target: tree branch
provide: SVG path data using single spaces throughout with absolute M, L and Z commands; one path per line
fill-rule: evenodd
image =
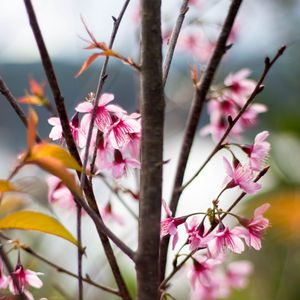
M 78 279 L 78 275 L 75 274 L 59 266 L 45 258 L 33 251 L 30 247 L 22 245 L 21 246 L 21 247 L 24 251 L 28 253 L 34 257 L 42 261 L 53 268 L 57 270 L 58 272 L 66 274 L 70 276 Z M 92 280 L 88 277 L 83 277 L 82 280 L 87 283 L 100 289 L 107 292 L 115 295 L 120 296 L 119 292 L 116 290 L 97 283 Z
M 139 208 L 139 222 L 138 249 L 136 259 L 137 281 L 137 298 L 140 300 L 155 300 L 159 299 L 159 267 L 160 227 L 162 184 L 163 151 L 164 103 L 162 75 L 162 56 L 161 17 L 161 0 L 141 0 L 141 16 L 142 20 L 141 29 L 141 66 L 141 103 L 142 125 L 141 160 L 141 184 Z
M 178 16 L 174 27 L 170 38 L 168 50 L 164 61 L 163 68 L 163 85 L 165 86 L 169 72 L 169 71 L 173 57 L 173 56 L 177 42 L 185 17 L 186 14 L 188 10 L 188 6 L 189 0 L 183 0 L 180 10 L 180 12 Z
M 175 217 L 175 215 L 181 193 L 180 189 L 182 184 L 185 171 L 189 155 L 199 120 L 208 91 L 220 62 L 227 49 L 226 43 L 232 28 L 235 19 L 241 4 L 243 0 L 232 0 L 227 16 L 224 23 L 213 54 L 208 64 L 206 71 L 202 80 L 196 87 L 188 119 L 178 163 L 175 178 L 170 206 L 171 211 Z M 170 238 L 168 236 L 163 239 L 161 247 L 161 259 L 160 263 L 161 269 L 161 281 L 164 277 L 167 259 L 167 252 Z

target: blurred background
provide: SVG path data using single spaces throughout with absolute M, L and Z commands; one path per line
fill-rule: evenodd
M 238 210 L 251 217 L 253 209 L 262 203 L 269 202 L 272 206 L 268 213 L 272 226 L 264 238 L 262 251 L 249 250 L 242 256 L 253 261 L 255 270 L 246 289 L 241 291 L 235 291 L 229 299 L 300 300 L 300 294 L 300 123 L 300 86 L 299 82 L 300 74 L 300 0 L 245 0 L 237 20 L 237 38 L 232 48 L 226 55 L 215 79 L 215 83 L 222 82 L 227 74 L 246 67 L 252 70 L 251 78 L 258 79 L 262 70 L 265 56 L 272 57 L 280 46 L 286 44 L 288 48 L 284 55 L 272 69 L 265 83 L 265 91 L 257 97 L 257 102 L 266 104 L 270 111 L 261 115 L 257 126 L 248 132 L 246 139 L 250 142 L 258 131 L 269 130 L 272 149 L 269 161 L 271 169 L 263 181 L 264 189 L 258 196 L 246 198 Z M 82 40 L 89 38 L 80 19 L 81 15 L 97 40 L 108 42 L 112 27 L 112 16 L 117 16 L 123 1 L 72 0 L 35 0 L 33 4 L 54 66 L 70 117 L 74 114 L 74 107 L 96 88 L 99 71 L 103 60 L 99 59 L 79 79 L 74 76 L 90 53 L 83 49 L 87 44 Z M 16 98 L 23 96 L 28 88 L 28 79 L 33 78 L 40 82 L 46 79 L 22 0 L 0 0 L 0 74 Z M 168 200 L 184 127 L 193 91 L 190 76 L 190 66 L 199 62 L 186 51 L 177 49 L 166 89 L 167 106 L 165 159 L 171 159 L 165 167 L 164 197 Z M 26 146 L 25 130 L 5 98 L 0 95 L 0 150 L 1 160 L 0 177 L 6 178 L 18 155 Z M 188 188 L 181 201 L 180 212 L 190 211 L 194 208 L 205 209 L 222 184 L 224 173 L 221 155 L 216 157 L 195 183 Z M 118 61 L 111 59 L 108 70 L 108 77 L 104 90 L 115 95 L 115 102 L 132 112 L 136 110 L 138 102 L 138 77 L 134 70 Z M 43 277 L 44 287 L 40 290 L 34 291 L 34 295 L 51 299 L 76 299 L 76 281 L 54 270 L 32 257 L 22 254 L 24 262 L 30 269 L 46 273 Z M 15 236 L 29 244 L 39 253 L 62 266 L 76 273 L 76 249 L 66 242 L 53 237 L 41 237 L 41 234 L 16 232 Z M 84 216 L 84 243 L 87 247 L 86 271 L 95 281 L 115 286 L 103 256 L 99 258 L 100 245 L 96 239 L 93 224 Z M 199 0 L 197 6 L 190 8 L 185 25 L 197 17 L 202 31 L 217 32 L 226 12 L 229 0 Z M 114 49 L 125 56 L 129 56 L 138 61 L 139 50 L 138 45 L 137 0 L 132 0 L 126 13 L 116 40 Z M 211 139 L 197 136 L 194 145 L 186 177 L 194 172 L 214 145 Z M 136 247 L 136 237 L 132 233 L 137 224 L 123 211 L 123 207 L 116 203 L 116 210 L 126 221 L 126 227 L 112 222 L 110 226 L 123 236 L 132 248 Z M 164 31 L 171 29 L 180 6 L 180 1 L 163 1 Z M 75 234 L 75 214 L 54 207 L 54 214 Z M 39 130 L 42 137 L 47 140 L 51 128 L 48 123 L 49 113 L 39 106 Z M 118 256 L 126 278 L 134 294 L 134 270 L 129 261 Z M 86 285 L 87 299 L 115 299 L 93 287 Z M 106 203 L 108 198 L 113 198 L 108 189 L 100 182 L 96 186 L 99 195 L 99 205 Z M 176 282 L 174 286 L 177 299 L 189 299 L 188 284 L 182 285 Z M 47 190 L 43 186 L 43 194 L 38 201 L 40 207 L 35 209 L 47 210 Z M 43 178 L 44 174 L 32 167 L 22 174 Z M 208 116 L 203 116 L 199 128 L 208 121 Z M 131 207 L 136 210 L 138 205 L 127 199 Z M 52 96 L 47 85 L 46 94 L 52 102 Z M 227 204 L 233 199 L 227 196 Z M 133 184 L 129 177 L 128 184 Z

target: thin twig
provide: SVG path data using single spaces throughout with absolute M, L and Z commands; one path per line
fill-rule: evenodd
M 0 93 L 5 97 L 12 107 L 23 124 L 24 124 L 25 128 L 27 128 L 27 120 L 26 116 L 24 112 L 20 106 L 17 102 L 16 98 L 13 95 L 4 81 L 0 75 Z M 41 138 L 37 135 L 36 136 L 36 142 L 39 143 L 41 142 Z
M 78 298 L 79 300 L 83 300 L 83 288 L 82 269 L 82 261 L 83 257 L 82 244 L 82 221 L 82 210 L 80 205 L 76 204 L 77 222 L 76 226 L 77 228 L 77 239 L 78 243 L 77 254 L 78 277 Z
M 61 123 L 68 149 L 73 157 L 75 158 L 80 165 L 82 165 L 80 157 L 70 129 L 70 126 L 64 103 L 64 100 L 61 94 L 50 58 L 40 29 L 37 20 L 32 4 L 30 0 L 24 0 L 25 5 L 29 20 L 40 54 L 42 62 L 51 90 L 53 94 L 56 106 Z M 95 224 L 106 255 L 114 276 L 123 298 L 128 300 L 131 299 L 114 254 L 106 233 L 109 233 L 115 237 L 115 241 L 119 240 L 120 243 L 126 247 L 132 252 L 128 247 L 113 234 L 104 224 L 100 214 L 92 188 L 87 179 L 85 179 L 84 192 L 87 198 L 89 205 L 86 204 L 84 200 L 80 201 L 80 205 L 85 209 L 92 218 Z M 79 179 L 82 175 L 78 172 Z M 92 209 L 89 209 L 91 205 Z
M 170 204 L 170 208 L 174 216 L 175 216 L 179 200 L 181 194 L 180 189 L 182 185 L 185 171 L 189 155 L 199 120 L 208 91 L 220 62 L 227 49 L 227 40 L 229 36 L 235 19 L 240 7 L 242 0 L 232 0 L 226 19 L 223 26 L 214 51 L 206 70 L 202 80 L 196 87 L 186 127 L 176 172 L 172 195 Z M 168 236 L 163 239 L 161 246 L 161 255 L 160 259 L 161 275 L 161 282 L 164 277 L 167 259 L 167 253 L 170 237 Z
M 163 85 L 165 86 L 169 72 L 169 71 L 173 57 L 173 56 L 177 42 L 185 17 L 186 14 L 188 10 L 188 6 L 189 0 L 183 0 L 180 10 L 180 12 L 178 16 L 174 27 L 170 38 L 169 43 L 167 54 L 166 54 L 163 66 Z
M 90 146 L 92 137 L 93 131 L 97 110 L 99 104 L 100 98 L 105 81 L 106 77 L 106 72 L 109 60 L 109 56 L 106 56 L 102 67 L 100 73 L 96 93 L 94 105 L 90 122 L 87 137 L 86 144 L 83 161 L 83 172 L 85 171 L 87 166 Z M 119 14 L 118 18 L 114 19 L 113 30 L 110 39 L 109 45 L 109 49 L 112 49 L 119 27 L 125 12 L 129 4 L 130 0 L 126 0 L 124 3 L 122 8 Z M 92 163 L 95 163 L 95 159 L 97 151 L 97 144 L 93 153 Z M 81 186 L 84 186 L 86 177 L 82 176 L 80 182 L 81 180 Z M 97 141 L 98 139 L 98 135 L 100 135 L 100 131 L 97 131 Z M 91 172 L 94 169 L 94 165 L 91 165 Z
M 45 258 L 33 251 L 30 247 L 23 245 L 21 245 L 21 248 L 26 252 L 38 259 L 42 261 L 53 268 L 57 270 L 58 272 L 66 274 L 70 276 L 78 279 L 78 275 L 69 271 L 54 263 Z M 116 290 L 97 283 L 90 279 L 90 277 L 82 277 L 82 281 L 83 281 L 100 289 L 107 292 L 115 295 L 120 296 L 119 292 Z
M 100 177 L 103 182 L 108 188 L 111 192 L 113 192 L 120 202 L 127 210 L 132 216 L 135 220 L 138 220 L 138 216 L 136 214 L 126 202 L 121 196 L 118 191 L 117 189 L 113 188 L 114 187 L 108 182 L 104 176 L 100 176 Z
M 223 145 L 222 145 L 234 126 L 238 121 L 243 114 L 251 104 L 255 98 L 263 89 L 263 85 L 262 85 L 266 76 L 273 65 L 284 52 L 286 48 L 286 46 L 282 46 L 284 47 L 280 48 L 275 56 L 271 61 L 267 58 L 265 61 L 265 66 L 260 78 L 257 83 L 255 88 L 250 96 L 246 102 L 237 115 L 230 123 L 228 127 L 224 133 L 222 137 L 205 161 L 193 176 L 181 187 L 180 192 L 182 192 L 186 187 L 192 183 L 194 179 L 198 176 L 203 169 L 215 154 L 221 149 Z

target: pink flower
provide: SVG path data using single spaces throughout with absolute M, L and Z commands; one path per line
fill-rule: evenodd
M 113 148 L 117 149 L 121 149 L 125 146 L 134 138 L 133 133 L 141 133 L 141 125 L 139 120 L 137 120 L 141 115 L 137 113 L 130 114 L 132 115 L 127 115 L 123 113 L 117 113 L 112 117 L 113 121 L 112 125 L 110 126 L 105 134 L 105 140 L 110 143 Z
M 185 51 L 194 57 L 194 59 L 198 60 L 202 63 L 206 63 L 212 55 L 215 44 L 214 44 L 207 39 L 199 30 L 193 30 L 189 31 L 185 31 L 181 32 L 181 33 L 178 40 L 178 48 L 181 50 Z
M 226 186 L 226 188 L 232 188 L 238 186 L 245 192 L 249 194 L 253 194 L 260 190 L 261 186 L 259 183 L 253 182 L 253 173 L 250 167 L 248 166 L 243 166 L 240 164 L 233 168 L 227 159 L 224 157 L 223 159 L 226 171 L 226 172 L 228 176 L 225 178 L 224 183 Z
M 223 261 L 216 259 L 204 257 L 201 257 L 199 260 L 193 259 L 193 265 L 191 270 L 188 275 L 190 281 L 193 288 L 196 288 L 196 284 L 199 283 L 202 285 L 207 287 L 210 286 L 213 280 L 214 273 L 213 272 L 217 265 L 218 265 Z
M 106 221 L 115 222 L 119 224 L 120 225 L 124 225 L 124 220 L 121 215 L 118 214 L 113 211 L 112 206 L 110 200 L 105 206 L 101 213 L 102 218 Z
M 248 69 L 242 69 L 234 74 L 230 74 L 226 77 L 224 82 L 228 89 L 231 95 L 237 98 L 240 98 L 245 99 L 243 98 L 250 96 L 254 89 L 255 89 L 256 83 L 254 80 L 248 79 L 247 78 L 251 73 L 252 72 Z
M 182 224 L 186 222 L 187 217 L 182 217 L 174 218 L 170 209 L 167 204 L 164 200 L 162 200 L 162 204 L 165 210 L 168 217 L 164 220 L 160 222 L 161 232 L 161 236 L 163 237 L 167 235 L 173 236 L 172 245 L 172 249 L 174 249 L 178 240 L 178 236 L 177 227 Z
M 241 219 L 240 221 L 244 227 L 240 227 L 240 226 L 235 228 L 235 232 L 244 238 L 245 242 L 247 246 L 252 247 L 256 250 L 260 250 L 261 248 L 261 239 L 267 227 L 269 227 L 269 221 L 267 218 L 263 217 L 263 215 L 270 206 L 271 205 L 267 203 L 262 205 L 255 210 L 254 215 L 250 220 L 243 220 Z
M 206 247 L 209 239 L 207 237 L 203 237 L 204 231 L 204 226 L 201 226 L 204 224 L 199 223 L 198 219 L 197 217 L 193 217 L 189 227 L 185 222 L 186 232 L 188 233 L 188 237 L 189 249 L 192 251 L 201 247 Z
M 253 145 L 246 145 L 242 146 L 242 149 L 246 152 L 249 157 L 250 161 L 250 166 L 252 170 L 256 171 L 260 171 L 262 168 L 264 162 L 269 153 L 270 149 L 270 145 L 266 140 L 269 135 L 269 131 L 264 131 L 256 135 Z
M 79 125 L 78 113 L 76 113 L 73 117 L 70 123 L 70 127 L 74 140 L 78 145 L 80 148 L 84 147 L 86 140 L 86 139 Z M 60 140 L 61 144 L 64 140 L 62 128 L 60 120 L 58 117 L 53 117 L 48 119 L 48 123 L 53 126 L 48 137 L 55 141 L 56 140 Z
M 243 252 L 244 250 L 244 245 L 239 235 L 233 230 L 230 230 L 227 226 L 226 228 L 222 228 L 217 231 L 214 235 L 212 239 L 208 242 L 208 248 L 209 252 L 212 257 L 217 257 L 218 255 L 223 253 L 225 249 L 228 249 L 233 252 L 239 254 Z
M 103 132 L 110 126 L 112 122 L 110 113 L 113 112 L 125 112 L 121 108 L 115 105 L 106 105 L 110 102 L 114 100 L 114 96 L 115 95 L 106 93 L 101 95 L 98 106 L 96 112 L 95 124 L 99 130 Z M 87 115 L 83 117 L 82 122 L 82 126 L 87 133 L 88 131 L 94 105 L 90 102 L 85 101 L 85 102 L 80 103 L 75 109 L 77 111 L 83 113 L 87 113 Z
M 69 189 L 65 186 L 59 178 L 54 176 L 49 176 L 47 180 L 48 186 L 48 200 L 50 204 L 56 204 L 60 206 L 62 208 L 67 211 L 74 211 L 76 207 L 76 204 L 73 196 Z
M 41 288 L 43 284 L 41 280 L 40 280 L 38 276 L 43 275 L 43 273 L 37 272 L 32 271 L 28 269 L 25 270 L 21 264 L 18 264 L 15 271 L 13 273 L 15 276 L 18 282 L 21 292 L 24 292 L 29 299 L 33 299 L 32 295 L 27 291 L 29 285 L 35 288 Z M 19 295 L 19 292 L 17 286 L 15 286 L 13 280 L 11 276 L 10 275 L 8 279 L 9 283 L 9 288 L 12 294 L 17 295 Z
M 134 159 L 127 158 L 123 158 L 123 156 L 121 152 L 119 150 L 115 149 L 114 152 L 114 160 L 112 163 L 108 163 L 107 166 L 108 169 L 111 169 L 112 173 L 112 175 L 115 179 L 119 179 L 120 178 L 127 173 L 128 168 L 131 168 L 140 169 L 140 162 Z
M 3 263 L 1 259 L 0 260 L 0 289 L 6 289 L 9 283 L 8 281 L 8 277 L 4 275 L 3 270 Z
M 248 261 L 238 261 L 234 262 L 231 262 L 228 266 L 226 274 L 226 280 L 229 286 L 234 287 L 232 288 L 242 289 L 246 287 L 248 283 L 248 276 L 252 273 L 253 269 L 253 265 Z
M 262 113 L 267 111 L 267 107 L 265 105 L 261 104 L 252 104 L 252 105 L 248 107 L 246 111 L 244 112 L 240 118 L 237 123 L 242 126 L 242 127 L 247 128 L 254 126 L 257 122 L 257 117 L 259 113 Z
M 238 108 L 234 100 L 230 98 L 226 97 L 220 97 L 216 99 L 211 99 L 208 104 L 208 111 L 210 119 L 210 124 L 201 129 L 200 134 L 203 135 L 211 134 L 214 140 L 218 142 L 224 134 L 228 127 L 228 117 L 235 118 L 238 112 Z M 243 127 L 238 122 L 232 129 L 229 135 L 230 137 L 234 137 L 239 138 L 243 131 Z

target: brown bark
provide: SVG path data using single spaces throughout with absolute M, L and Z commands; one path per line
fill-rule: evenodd
M 142 135 L 141 158 L 142 165 L 141 178 L 141 197 L 139 211 L 139 227 L 138 250 L 136 258 L 137 280 L 137 298 L 140 300 L 154 300 L 159 299 L 159 269 L 160 225 L 162 182 L 163 138 L 164 112 L 164 103 L 162 77 L 162 61 L 161 44 L 162 46 L 160 12 L 161 0 L 141 0 L 141 7 L 142 24 L 141 69 L 141 90 Z

